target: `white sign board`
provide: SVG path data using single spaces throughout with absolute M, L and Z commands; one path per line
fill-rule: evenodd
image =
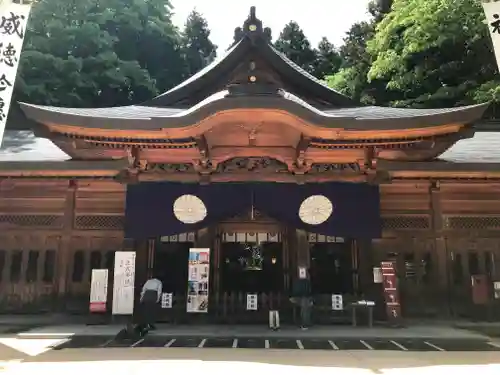
M 299 279 L 306 279 L 307 277 L 307 271 L 305 267 L 299 267 L 298 270 L 298 275 Z
M 340 294 L 332 294 L 332 310 L 336 311 L 340 311 L 343 310 L 343 296 Z
M 492 41 L 492 43 L 497 63 L 497 67 L 500 67 L 500 2 L 496 1 L 490 2 L 483 2 L 483 7 L 486 18 L 486 22 Z
M 210 249 L 206 248 L 201 249 L 195 248 L 191 248 L 189 252 L 188 269 L 188 283 L 187 304 L 186 308 L 188 313 L 208 313 L 209 276 L 210 270 Z
M 135 267 L 136 253 L 127 251 L 119 251 L 115 253 L 114 281 L 113 294 L 112 315 L 132 315 L 134 307 L 135 275 Z
M 2 1 L 0 7 L 0 146 L 2 141 L 4 133 L 16 78 L 27 24 L 31 7 L 27 5 L 14 4 L 9 1 Z
M 254 311 L 258 310 L 258 298 L 257 294 L 247 294 L 247 305 L 246 309 L 252 311 Z
M 90 312 L 105 312 L 108 292 L 108 269 L 92 269 L 91 279 L 90 300 Z
M 382 271 L 381 267 L 373 267 L 373 279 L 374 283 L 379 284 L 383 283 L 383 278 Z
M 500 299 L 500 281 L 495 281 L 493 284 L 494 294 L 494 298 L 496 299 Z
M 171 309 L 172 307 L 173 294 L 171 293 L 162 293 L 161 302 L 161 308 L 166 309 Z

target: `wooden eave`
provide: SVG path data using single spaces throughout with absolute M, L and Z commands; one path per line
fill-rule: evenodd
M 30 161 L 12 161 L 0 162 L 0 178 L 15 178 L 30 177 L 53 178 L 81 178 L 85 177 L 92 178 L 111 178 L 116 176 L 121 171 L 128 166 L 127 160 L 102 161 L 98 162 L 69 160 L 67 161 L 44 161 L 40 162 Z
M 458 179 L 462 180 L 489 179 L 500 179 L 500 163 L 456 163 L 444 161 L 418 162 L 406 162 L 377 160 L 376 167 L 377 170 L 386 172 L 391 179 Z

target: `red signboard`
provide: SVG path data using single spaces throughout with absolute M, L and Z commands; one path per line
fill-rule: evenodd
M 386 309 L 387 315 L 389 320 L 397 320 L 401 318 L 401 309 L 398 290 L 397 280 L 395 266 L 395 261 L 386 261 L 381 263 L 384 295 L 386 304 Z

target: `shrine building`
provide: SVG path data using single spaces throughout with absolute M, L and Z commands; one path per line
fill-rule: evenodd
M 289 298 L 298 267 L 308 268 L 315 300 L 314 319 L 322 323 L 342 322 L 346 314 L 331 309 L 331 294 L 343 295 L 344 305 L 361 298 L 376 301 L 379 319 L 384 319 L 384 286 L 374 281 L 374 271 L 382 261 L 395 260 L 402 317 L 485 317 L 486 311 L 499 311 L 492 285 L 500 276 L 500 136 L 493 132 L 477 132 L 475 128 L 489 104 L 437 109 L 414 109 L 365 106 L 332 89 L 297 66 L 267 42 L 268 31 L 252 10 L 243 27 L 237 29 L 238 40 L 228 51 L 192 77 L 164 93 L 142 104 L 109 108 L 65 108 L 19 103 L 24 114 L 33 124 L 33 132 L 7 133 L 0 155 L 0 301 L 3 311 L 88 313 L 91 269 L 107 268 L 112 278 L 115 251 L 136 251 L 135 282 L 138 287 L 152 274 L 162 279 L 164 292 L 173 293 L 173 308 L 162 310 L 165 321 L 266 322 L 269 309 L 278 309 L 285 324 L 294 313 Z M 189 249 L 210 249 L 207 314 L 186 313 Z M 258 294 L 258 311 L 247 311 L 247 294 Z

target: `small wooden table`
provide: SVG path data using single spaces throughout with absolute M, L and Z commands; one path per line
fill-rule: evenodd
M 363 309 L 367 311 L 368 313 L 368 327 L 371 328 L 373 327 L 373 309 L 375 305 L 375 302 L 373 301 L 359 300 L 361 301 L 354 302 L 348 305 L 351 309 L 352 313 L 352 326 L 355 327 L 357 326 L 357 317 L 356 313 L 358 309 Z

